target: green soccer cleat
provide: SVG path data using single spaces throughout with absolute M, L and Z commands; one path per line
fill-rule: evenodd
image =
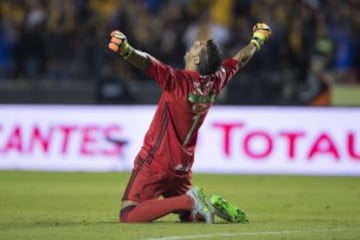
M 193 211 L 192 212 L 194 219 L 196 219 L 195 215 L 200 215 L 206 222 L 210 224 L 214 223 L 214 210 L 213 210 L 211 205 L 207 200 L 202 188 L 198 186 L 195 186 L 186 192 L 186 194 L 190 196 L 194 201 Z
M 234 223 L 245 223 L 249 222 L 247 218 L 246 213 L 243 211 L 238 207 L 237 206 L 230 203 L 226 200 L 220 196 L 216 195 L 215 195 L 211 197 L 210 202 L 215 211 L 215 214 L 219 217 L 229 222 Z

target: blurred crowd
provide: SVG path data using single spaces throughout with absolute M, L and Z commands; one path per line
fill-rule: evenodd
M 113 29 L 119 29 L 127 35 L 130 43 L 137 48 L 148 52 L 162 60 L 179 68 L 183 67 L 183 56 L 187 48 L 194 40 L 212 38 L 222 47 L 225 56 L 230 56 L 250 41 L 253 24 L 259 21 L 268 23 L 272 28 L 273 35 L 268 45 L 255 57 L 246 70 L 249 74 L 274 73 L 288 76 L 298 82 L 306 84 L 320 80 L 328 84 L 332 82 L 359 84 L 360 58 L 360 1 L 355 0 L 181 0 L 0 0 L 0 79 L 13 79 L 19 81 L 30 79 L 38 79 L 50 81 L 67 81 L 71 79 L 99 79 L 108 76 L 117 76 L 125 81 L 147 81 L 147 77 L 124 62 L 120 61 L 107 49 L 109 34 Z

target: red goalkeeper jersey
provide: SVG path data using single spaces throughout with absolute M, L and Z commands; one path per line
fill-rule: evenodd
M 233 59 L 229 59 L 224 62 L 217 72 L 211 75 L 202 76 L 196 72 L 177 69 L 165 64 L 154 58 L 151 58 L 151 65 L 147 71 L 148 75 L 152 78 L 160 85 L 163 90 L 158 106 L 150 126 L 145 136 L 143 145 L 140 151 L 139 155 L 145 163 L 150 164 L 150 168 L 175 172 L 189 172 L 193 164 L 195 147 L 197 139 L 198 131 L 202 124 L 209 110 L 220 91 L 234 75 L 239 69 L 238 62 Z

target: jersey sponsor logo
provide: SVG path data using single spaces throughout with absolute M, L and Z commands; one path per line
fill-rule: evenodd
M 216 98 L 216 94 L 214 92 L 208 95 L 198 95 L 193 93 L 189 93 L 188 96 L 188 100 L 191 104 L 192 102 L 192 110 L 194 114 L 204 114 L 209 110 L 210 106 L 214 103 Z
M 188 101 L 194 104 L 195 105 L 210 105 L 215 102 L 216 96 L 216 94 L 214 90 L 214 83 L 215 82 L 211 81 L 199 80 L 201 81 L 197 81 L 193 82 L 193 87 L 192 92 L 188 93 Z
M 191 93 L 189 93 L 188 96 L 188 101 L 192 103 L 212 103 L 214 102 L 216 98 L 216 94 L 214 93 L 213 93 L 209 95 L 198 95 Z

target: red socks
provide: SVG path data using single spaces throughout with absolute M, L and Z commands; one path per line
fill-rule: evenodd
M 180 211 L 186 210 L 191 211 L 194 203 L 193 199 L 189 196 L 184 194 L 176 197 L 167 198 L 163 199 L 158 199 L 148 200 L 138 204 L 138 205 L 129 206 L 121 210 L 120 217 L 120 221 L 125 223 L 138 222 L 150 222 L 157 219 L 162 217 L 170 213 Z

